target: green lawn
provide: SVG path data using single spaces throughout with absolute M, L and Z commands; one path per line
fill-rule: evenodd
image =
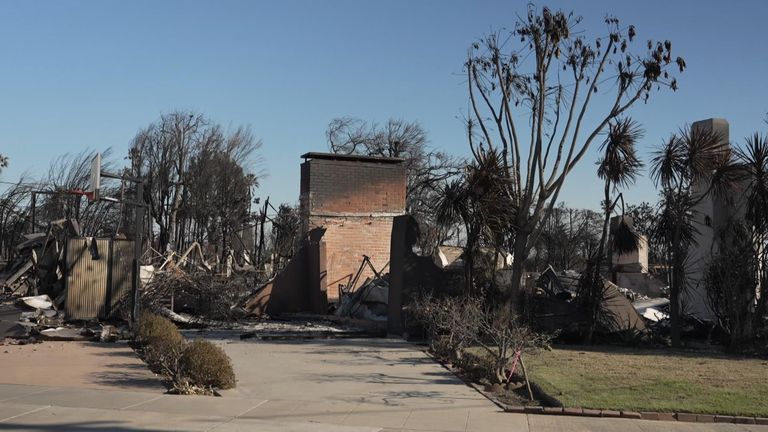
M 551 351 L 543 351 L 527 358 L 526 363 L 532 380 L 568 407 L 641 411 L 664 411 L 759 416 L 768 417 L 768 360 L 738 357 L 718 354 L 667 350 L 634 349 L 614 347 L 559 346 Z

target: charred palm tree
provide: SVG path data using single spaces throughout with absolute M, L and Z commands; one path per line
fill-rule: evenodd
M 604 286 L 600 275 L 607 249 L 623 253 L 638 249 L 638 238 L 627 224 L 624 217 L 624 205 L 622 195 L 618 190 L 634 183 L 643 165 L 636 152 L 636 143 L 643 137 L 643 131 L 636 122 L 628 117 L 611 122 L 607 136 L 600 148 L 602 156 L 598 163 L 597 176 L 604 181 L 604 218 L 600 242 L 595 255 L 591 258 L 581 282 L 580 298 L 588 319 L 586 334 L 587 341 L 591 342 L 595 328 L 601 318 L 601 306 L 604 296 Z M 614 230 L 610 249 L 608 244 L 610 220 L 619 203 L 622 216 Z
M 466 235 L 463 261 L 464 267 L 465 289 L 467 293 L 471 292 L 473 281 L 472 273 L 474 252 L 479 234 L 479 221 L 472 202 L 471 190 L 465 178 L 458 178 L 446 184 L 436 205 L 435 213 L 437 222 L 442 226 L 454 226 L 459 223 L 463 225 L 465 235 Z
M 735 154 L 740 184 L 744 189 L 746 202 L 745 217 L 746 221 L 751 228 L 753 260 L 756 264 L 757 274 L 755 291 L 755 304 L 752 327 L 759 331 L 764 325 L 763 319 L 768 311 L 768 252 L 768 137 L 755 132 L 752 137 L 747 138 L 745 146 L 736 150 Z
M 686 264 L 690 248 L 696 244 L 696 235 L 698 231 L 694 219 L 695 207 L 711 194 L 721 192 L 732 184 L 734 171 L 731 162 L 730 146 L 723 142 L 723 137 L 713 130 L 701 127 L 693 128 L 686 126 L 667 140 L 654 154 L 651 166 L 651 177 L 661 189 L 661 212 L 656 234 L 666 247 L 670 293 L 670 312 L 672 345 L 676 347 L 680 346 L 681 314 L 681 296 L 686 289 L 689 281 L 686 270 Z
M 464 263 L 467 293 L 471 292 L 473 284 L 476 252 L 482 243 L 491 247 L 497 253 L 509 250 L 514 234 L 514 227 L 509 224 L 510 216 L 515 214 L 514 200 L 503 175 L 503 158 L 494 150 L 482 151 L 474 163 L 468 167 L 463 177 L 446 184 L 436 205 L 436 220 L 443 226 L 462 223 L 466 237 L 466 244 L 464 254 Z

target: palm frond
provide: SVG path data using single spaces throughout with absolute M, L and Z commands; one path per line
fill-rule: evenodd
M 689 173 L 689 177 L 694 184 L 701 182 L 705 183 L 711 180 L 716 171 L 728 163 L 731 158 L 730 146 L 723 136 L 718 132 L 708 128 L 702 127 L 691 127 L 685 126 L 679 133 L 685 149 L 686 154 L 684 160 Z
M 627 219 L 624 217 L 619 217 L 618 223 L 616 225 L 612 230 L 612 247 L 614 251 L 620 254 L 628 254 L 638 250 L 640 241 L 640 237 L 634 229 L 627 223 Z
M 658 185 L 665 189 L 671 188 L 680 183 L 686 172 L 686 153 L 682 141 L 678 136 L 674 134 L 666 141 L 653 153 L 651 165 L 651 179 Z
M 463 178 L 459 178 L 447 183 L 444 187 L 435 208 L 436 220 L 440 225 L 449 226 L 459 222 L 466 222 L 469 212 L 468 203 L 469 195 L 467 185 Z
M 600 149 L 603 154 L 602 158 L 598 161 L 598 176 L 602 179 L 608 181 L 616 187 L 621 186 L 628 186 L 634 182 L 643 165 L 636 152 L 636 144 L 643 137 L 644 132 L 637 122 L 630 118 L 618 119 L 611 123 L 607 136 Z
M 740 179 L 743 183 L 747 206 L 746 211 L 746 218 L 755 228 L 759 232 L 764 232 L 768 225 L 768 137 L 756 133 L 751 137 L 747 138 L 745 148 L 740 148 L 735 151 L 737 163 L 740 169 Z

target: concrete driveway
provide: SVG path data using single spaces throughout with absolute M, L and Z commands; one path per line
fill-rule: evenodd
M 27 431 L 110 431 L 167 430 L 228 432 L 233 431 L 353 432 L 358 431 L 610 431 L 637 432 L 660 431 L 768 431 L 768 427 L 750 425 L 702 424 L 515 414 L 504 413 L 474 390 L 469 388 L 410 344 L 388 339 L 349 339 L 265 342 L 254 340 L 239 340 L 236 333 L 216 332 L 203 335 L 221 344 L 232 358 L 239 379 L 238 388 L 224 393 L 223 397 L 165 395 L 156 377 L 149 373 L 125 344 L 95 344 L 68 342 L 60 349 L 70 357 L 56 355 L 56 347 L 45 344 L 0 348 L 0 399 L 0 430 Z

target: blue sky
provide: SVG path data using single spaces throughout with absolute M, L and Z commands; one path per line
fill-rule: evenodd
M 217 1 L 0 1 L 0 152 L 10 157 L 11 166 L 0 175 L 0 180 L 13 181 L 23 172 L 41 176 L 51 159 L 62 154 L 111 147 L 122 157 L 136 131 L 172 109 L 198 110 L 226 126 L 249 125 L 262 142 L 263 169 L 268 173 L 258 194 L 293 203 L 298 199 L 300 155 L 307 151 L 326 151 L 324 132 L 331 118 L 348 115 L 381 122 L 392 116 L 422 122 L 432 146 L 460 156 L 469 153 L 460 116 L 468 102 L 461 69 L 469 44 L 487 32 L 514 25 L 516 13 L 525 13 L 526 2 L 496 1 Z M 605 13 L 611 13 L 636 26 L 641 45 L 648 38 L 673 40 L 674 54 L 684 56 L 689 67 L 680 78 L 680 91 L 657 93 L 648 105 L 638 104 L 631 114 L 647 129 L 641 148 L 644 155 L 683 124 L 710 117 L 724 117 L 731 123 L 731 141 L 739 142 L 754 131 L 768 129 L 763 121 L 768 111 L 768 33 L 763 29 L 768 2 L 678 1 L 558 1 L 538 4 L 572 10 L 585 18 L 582 27 L 588 35 L 603 34 Z M 598 208 L 600 187 L 594 173 L 597 154 L 591 153 L 578 168 L 561 196 L 570 206 Z M 657 199 L 651 182 L 645 177 L 624 194 L 630 202 Z

